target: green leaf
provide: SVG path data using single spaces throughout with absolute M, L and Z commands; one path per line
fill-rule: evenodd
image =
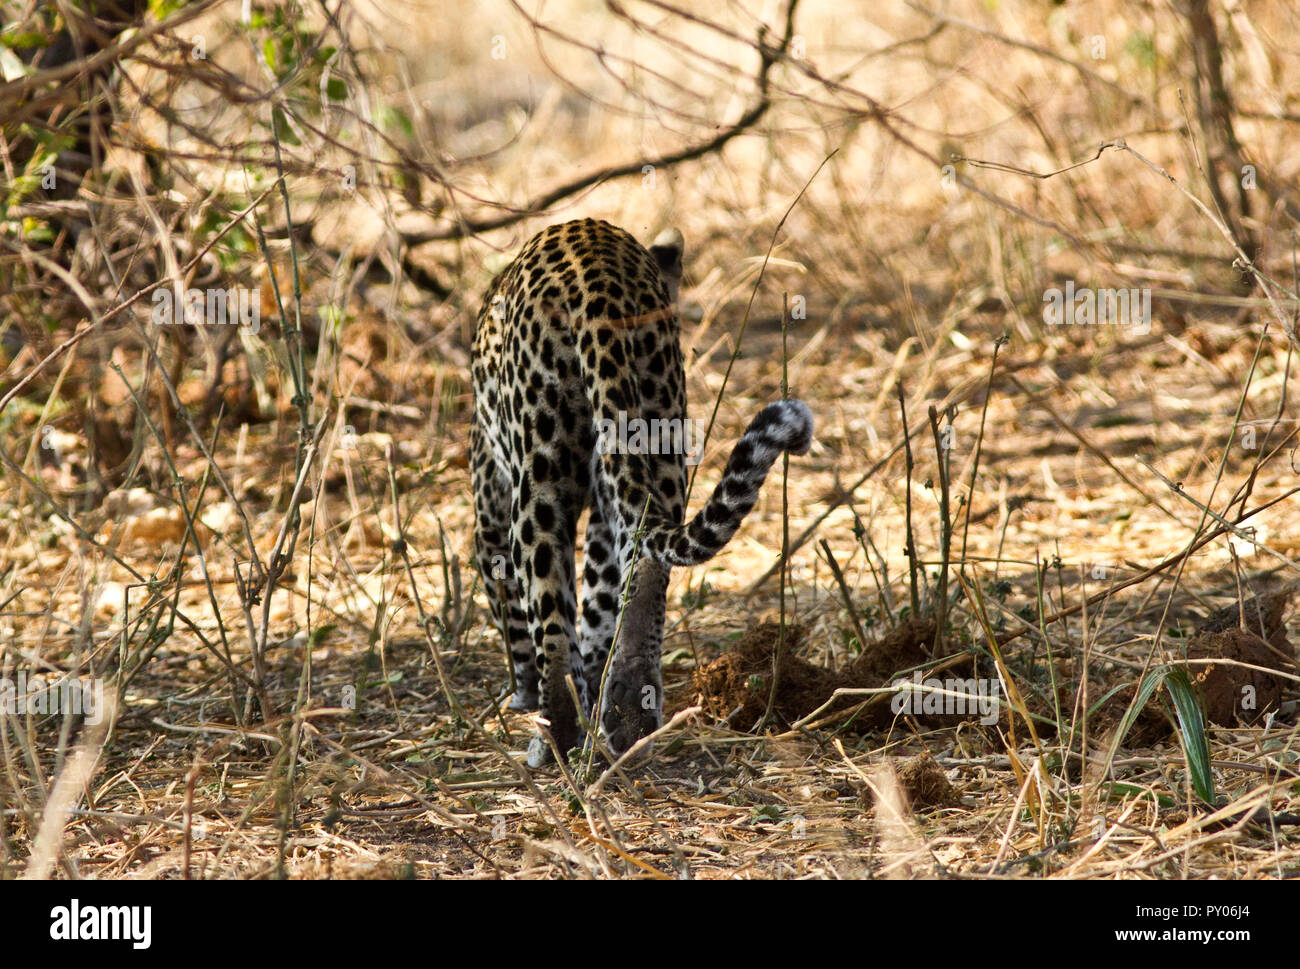
M 1141 786 L 1120 782 L 1116 782 L 1108 787 L 1108 800 L 1121 800 L 1132 797 L 1153 799 L 1162 807 L 1171 808 L 1177 806 L 1177 802 L 1167 795 L 1159 794 Z
M 273 128 L 275 135 L 282 143 L 297 146 L 301 145 L 301 140 L 294 134 L 292 129 L 288 124 L 283 111 L 278 107 L 273 109 L 272 115 L 273 121 Z
M 160 21 L 164 20 L 170 15 L 186 5 L 186 0 L 150 0 L 149 5 L 150 11 L 154 18 Z
M 54 242 L 54 234 L 52 229 L 46 222 L 29 218 L 24 218 L 23 222 L 25 238 L 29 241 L 47 244 Z
M 1205 730 L 1205 720 L 1199 697 L 1185 666 L 1169 669 L 1164 681 L 1174 704 L 1179 727 L 1179 732 L 1187 764 L 1190 771 L 1194 790 L 1205 803 L 1211 805 L 1215 803 L 1214 783 L 1211 769 L 1209 748 Z
M 1089 707 L 1086 712 L 1086 718 L 1092 718 L 1100 708 L 1113 696 L 1117 693 L 1125 689 L 1128 685 L 1126 682 L 1122 682 L 1109 690 L 1098 700 Z
M 45 48 L 49 42 L 45 34 L 31 31 L 27 32 L 0 35 L 0 43 L 6 47 L 12 49 Z
M 1151 70 L 1156 66 L 1158 57 L 1154 38 L 1151 34 L 1143 32 L 1134 32 L 1127 38 L 1124 46 L 1125 52 L 1134 58 L 1144 69 Z
M 384 128 L 397 128 L 410 137 L 414 137 L 414 127 L 409 117 L 399 108 L 388 106 L 383 106 L 376 112 L 378 124 Z
M 337 78 L 331 78 L 326 83 L 325 93 L 328 99 L 339 101 L 346 100 L 348 94 L 348 90 L 344 80 Z
M 1121 722 L 1116 736 L 1115 745 L 1118 746 L 1127 736 L 1139 714 L 1163 680 L 1167 667 L 1158 667 L 1149 672 L 1146 677 L 1139 686 L 1136 697 L 1127 710 Z
M 1171 697 L 1175 710 L 1178 733 L 1195 792 L 1208 806 L 1215 803 L 1214 785 L 1203 713 L 1198 696 L 1185 667 L 1165 665 L 1151 670 L 1140 685 L 1134 701 L 1125 713 L 1115 741 L 1116 746 L 1126 737 L 1137 717 L 1157 688 L 1163 684 Z

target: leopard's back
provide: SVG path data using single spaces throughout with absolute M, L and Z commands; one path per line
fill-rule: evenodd
M 664 270 L 674 264 L 680 273 L 681 246 L 645 248 L 626 231 L 599 220 L 585 219 L 547 227 L 526 244 L 514 261 L 492 283 L 480 314 L 473 347 L 472 366 L 476 392 L 476 416 L 488 431 L 494 453 L 503 465 L 522 460 L 558 441 L 590 456 L 598 442 L 596 411 L 647 419 L 684 419 L 686 402 L 673 277 Z M 664 510 L 680 515 L 681 483 L 677 482 Z M 591 469 L 573 468 L 577 476 Z

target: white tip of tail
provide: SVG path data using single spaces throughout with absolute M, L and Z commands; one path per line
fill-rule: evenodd
M 808 406 L 801 401 L 793 399 L 784 399 L 768 405 L 765 409 L 771 423 L 764 427 L 765 434 L 781 449 L 796 455 L 806 454 L 810 448 L 814 430 L 814 417 Z

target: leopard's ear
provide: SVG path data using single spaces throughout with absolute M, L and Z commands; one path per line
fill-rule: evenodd
M 683 272 L 684 240 L 680 230 L 670 227 L 659 234 L 649 250 L 669 288 L 675 302 L 678 289 Z

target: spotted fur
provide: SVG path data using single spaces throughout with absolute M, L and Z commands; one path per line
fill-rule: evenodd
M 813 416 L 802 402 L 780 399 L 761 410 L 731 453 L 724 475 L 700 512 L 685 523 L 686 455 L 603 445 L 599 431 L 627 420 L 686 420 L 686 397 L 676 300 L 682 253 L 681 235 L 669 234 L 648 251 L 626 232 L 602 221 L 587 219 L 549 227 L 534 237 L 490 287 L 478 320 L 472 357 L 475 406 L 470 442 L 476 522 L 475 552 L 496 619 L 508 645 L 515 681 L 513 709 L 541 709 L 558 749 L 567 750 L 581 742 L 578 713 L 564 678 L 570 674 L 583 712 L 591 712 L 606 674 L 599 730 L 613 753 L 620 754 L 663 722 L 660 659 L 669 568 L 706 562 L 728 542 L 753 506 L 772 463 L 785 451 L 805 454 L 812 440 Z M 580 514 L 592 508 L 587 527 L 579 610 L 574 553 Z M 547 761 L 549 749 L 539 736 L 530 745 L 529 762 L 536 766 Z

